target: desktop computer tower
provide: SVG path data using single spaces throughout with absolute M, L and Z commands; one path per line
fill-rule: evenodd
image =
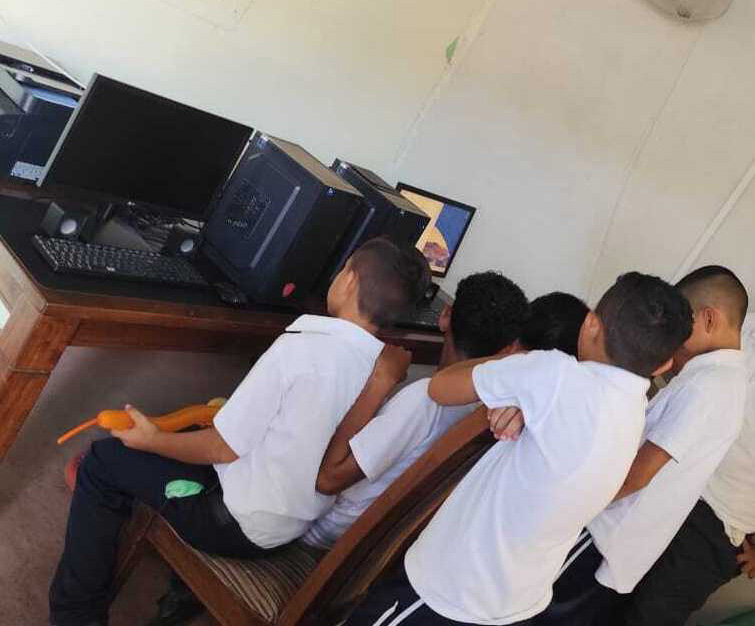
M 410 201 L 401 195 L 384 180 L 366 168 L 349 163 L 337 158 L 331 166 L 332 170 L 361 192 L 365 199 L 364 205 L 347 231 L 341 243 L 337 248 L 327 267 L 325 275 L 322 279 L 322 286 L 328 284 L 356 248 L 368 240 L 380 236 L 386 236 L 399 243 L 415 245 L 429 223 L 430 218 Z
M 204 231 L 204 253 L 213 262 L 252 299 L 258 302 L 279 303 L 303 297 L 312 292 L 319 276 L 363 204 L 362 194 L 298 145 L 258 133 L 250 143 L 213 207 Z

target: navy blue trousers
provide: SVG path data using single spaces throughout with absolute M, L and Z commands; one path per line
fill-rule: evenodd
M 224 505 L 217 475 L 212 466 L 192 465 L 127 448 L 116 438 L 107 438 L 94 443 L 81 463 L 71 504 L 63 553 L 51 584 L 49 598 L 51 623 L 57 626 L 82 626 L 96 621 L 107 622 L 108 607 L 112 599 L 112 588 L 120 533 L 131 512 L 134 501 L 141 501 L 159 511 L 185 541 L 203 551 L 222 556 L 250 558 L 264 551 L 249 540 Z M 204 489 L 199 495 L 175 499 L 165 498 L 165 484 L 180 479 L 195 481 L 203 485 Z

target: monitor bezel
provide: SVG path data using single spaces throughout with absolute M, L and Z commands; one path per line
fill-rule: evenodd
M 186 104 L 175 101 L 155 93 L 98 73 L 93 74 L 75 109 L 71 115 L 46 163 L 42 173 L 36 184 L 41 189 L 45 184 L 60 189 L 71 189 L 90 197 L 95 197 L 101 202 L 140 207 L 168 216 L 204 221 L 208 218 L 212 207 L 216 199 L 223 189 L 229 177 L 233 172 L 251 140 L 256 133 L 255 129 L 249 127 L 249 133 L 246 139 L 241 142 L 228 170 L 213 192 L 204 211 L 200 214 L 196 212 L 189 214 L 187 210 L 137 199 L 124 197 L 116 194 L 90 189 L 65 185 L 47 180 L 62 149 L 69 135 L 74 128 L 82 111 L 86 108 L 90 97 L 97 85 L 98 81 L 106 81 L 123 85 L 129 88 L 139 90 L 158 98 L 169 100 L 180 106 L 221 117 Z
M 396 191 L 400 193 L 404 190 L 424 196 L 429 199 L 442 202 L 444 204 L 449 204 L 469 212 L 469 217 L 460 235 L 456 248 L 452 251 L 445 269 L 442 271 L 431 269 L 432 275 L 436 277 L 442 278 L 446 277 L 453 262 L 475 214 L 477 208 L 468 204 L 407 184 L 399 181 L 396 186 Z

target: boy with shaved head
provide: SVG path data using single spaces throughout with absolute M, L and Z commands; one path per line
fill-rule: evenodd
M 691 538 L 670 560 L 663 558 L 654 566 L 683 525 L 709 527 L 716 515 L 701 498 L 705 486 L 739 434 L 743 422 L 747 390 L 748 371 L 745 354 L 740 350 L 742 324 L 748 307 L 747 291 L 732 271 L 720 266 L 706 266 L 692 272 L 676 284 L 694 310 L 693 334 L 674 355 L 673 380 L 653 398 L 648 408 L 643 442 L 628 475 L 612 504 L 588 525 L 594 543 L 585 549 L 555 587 L 555 601 L 544 623 L 577 625 L 590 623 L 635 626 L 683 626 L 692 609 L 688 603 L 676 602 L 680 593 L 689 593 L 689 588 L 681 590 L 680 576 L 689 565 L 688 559 L 678 557 L 700 549 Z

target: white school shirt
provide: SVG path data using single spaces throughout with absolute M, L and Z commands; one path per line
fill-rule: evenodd
M 452 620 L 482 624 L 508 624 L 529 618 L 543 611 L 551 601 L 553 580 L 586 523 L 605 507 L 619 489 L 635 455 L 642 434 L 649 381 L 620 368 L 594 362 L 581 362 L 556 350 L 514 355 L 477 366 L 472 376 L 478 397 L 489 407 L 520 406 L 527 425 L 517 442 L 497 442 L 462 480 L 408 552 L 404 564 L 413 588 L 432 610 Z
M 298 318 L 261 357 L 215 418 L 214 424 L 223 439 L 240 458 L 231 463 L 215 465 L 223 491 L 224 502 L 250 541 L 263 548 L 272 548 L 298 538 L 332 503 L 333 497 L 320 494 L 315 490 L 315 482 L 325 450 L 337 426 L 361 392 L 383 347 L 383 343 L 355 324 L 336 318 L 306 315 Z
M 475 405 L 444 407 L 433 401 L 427 393 L 430 378 L 425 378 L 405 387 L 386 403 L 376 416 L 350 440 L 349 444 L 355 459 L 365 477 L 338 495 L 332 508 L 313 524 L 302 539 L 309 544 L 322 549 L 329 549 L 383 491 L 425 452 L 451 426 L 474 410 Z
M 745 356 L 741 350 L 717 350 L 695 357 L 687 362 L 679 374 L 653 398 L 648 408 L 645 438 L 663 449 L 672 457 L 645 488 L 612 504 L 588 525 L 594 541 L 604 559 L 595 576 L 602 585 L 621 593 L 630 593 L 667 547 L 700 497 L 707 482 L 740 432 L 744 410 L 747 372 Z
M 723 522 L 730 539 L 734 545 L 741 545 L 746 535 L 755 532 L 755 316 L 748 314 L 742 331 L 742 348 L 747 358 L 748 366 L 748 395 L 742 431 L 713 475 L 703 495 L 704 500 L 710 505 L 719 519 Z

